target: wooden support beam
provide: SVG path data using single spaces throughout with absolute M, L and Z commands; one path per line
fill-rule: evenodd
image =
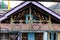
M 49 14 L 49 29 L 52 30 L 51 25 L 51 16 Z
M 11 26 L 11 30 L 15 29 L 13 27 L 13 19 L 11 14 L 11 24 L 10 22 Z
M 31 26 L 32 22 L 31 11 L 31 7 L 29 7 L 29 12 L 30 16 L 29 23 L 30 25 L 29 26 L 30 31 L 32 27 Z

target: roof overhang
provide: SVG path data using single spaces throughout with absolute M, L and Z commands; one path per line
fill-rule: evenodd
M 22 8 L 30 3 L 31 3 L 43 10 L 47 12 L 55 17 L 60 20 L 60 16 L 58 15 L 56 15 L 58 14 L 54 12 L 42 5 L 37 2 L 33 1 L 27 1 L 23 3 L 24 4 L 19 5 L 6 13 L 3 17 L 0 18 L 0 22 L 1 21 L 5 19 L 10 15 L 12 14 L 18 10 Z

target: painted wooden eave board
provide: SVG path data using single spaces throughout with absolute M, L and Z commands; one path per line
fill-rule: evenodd
M 26 1 L 26 2 L 16 7 L 12 10 L 8 12 L 2 17 L 1 16 L 0 21 L 4 20 L 5 19 L 10 15 L 14 13 L 16 11 L 29 4 L 30 3 L 31 3 L 45 11 L 52 15 L 60 20 L 60 16 L 58 15 L 54 12 L 50 10 L 44 6 L 43 6 L 40 4 L 34 1 Z
M 26 1 L 26 2 L 21 5 L 20 5 L 12 10 L 8 12 L 1 18 L 0 17 L 0 21 L 1 21 L 5 19 L 10 15 L 14 13 L 16 11 L 20 9 L 30 3 L 30 1 Z
M 41 5 L 36 2 L 32 2 L 33 4 L 40 8 L 44 10 L 50 14 L 54 16 L 59 19 L 60 19 L 60 16 L 58 15 L 54 12 Z

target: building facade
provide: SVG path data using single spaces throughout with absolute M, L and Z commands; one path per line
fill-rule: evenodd
M 3 15 L 0 19 L 0 39 L 3 40 L 60 40 L 60 15 L 49 9 L 38 2 L 34 1 L 26 1 L 22 3 L 9 11 Z

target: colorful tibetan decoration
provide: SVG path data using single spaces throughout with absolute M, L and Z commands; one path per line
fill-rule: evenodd
M 8 10 L 10 10 L 10 1 L 8 0 Z
M 1 5 L 2 10 L 6 8 L 5 7 L 4 0 L 2 0 L 2 7 Z

